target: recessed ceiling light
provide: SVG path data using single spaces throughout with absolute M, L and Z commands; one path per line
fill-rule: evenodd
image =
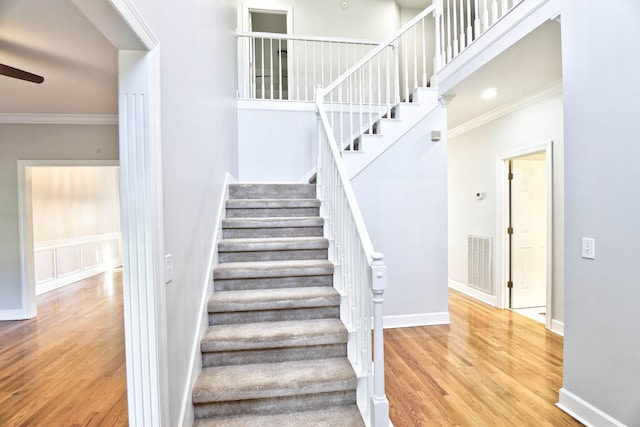
M 349 8 L 349 2 L 345 0 L 344 0 L 340 2 L 340 5 L 342 9 L 346 9 Z
M 498 93 L 497 89 L 493 88 L 489 88 L 485 90 L 484 90 L 481 96 L 482 96 L 483 99 L 490 99 L 495 97 Z

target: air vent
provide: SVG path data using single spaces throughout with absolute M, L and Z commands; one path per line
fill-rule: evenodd
M 491 237 L 485 236 L 468 235 L 468 285 L 487 294 L 493 294 L 492 271 L 492 241 Z

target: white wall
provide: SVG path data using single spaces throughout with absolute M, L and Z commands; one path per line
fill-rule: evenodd
M 599 410 L 627 426 L 640 426 L 640 309 L 640 249 L 637 244 L 640 239 L 640 201 L 638 197 L 640 181 L 640 145 L 637 140 L 640 133 L 640 59 L 637 42 L 640 38 L 640 3 L 635 1 L 615 0 L 606 4 L 593 0 L 565 2 L 562 14 L 562 40 L 565 137 L 565 209 L 566 215 L 564 372 L 560 403 L 585 419 L 590 419 L 592 425 L 614 425 L 595 410 Z M 580 258 L 581 237 L 596 238 L 596 260 Z
M 167 360 L 169 368 L 167 398 L 169 405 L 169 419 L 165 425 L 177 426 L 182 424 L 181 414 L 184 398 L 190 398 L 192 353 L 199 343 L 199 326 L 203 292 L 211 284 L 209 266 L 217 226 L 216 221 L 226 173 L 237 174 L 236 62 L 235 30 L 237 17 L 235 0 L 206 1 L 188 0 L 180 2 L 149 0 L 134 0 L 135 5 L 159 40 L 161 66 L 162 142 L 164 243 L 165 251 L 173 255 L 173 280 L 166 285 Z M 190 399 L 186 406 L 190 410 Z
M 349 0 L 349 8 L 341 9 L 339 1 L 277 0 L 255 0 L 243 2 L 239 0 L 238 5 L 241 12 L 243 5 L 259 9 L 268 9 L 272 7 L 291 6 L 293 10 L 293 34 L 303 35 L 347 37 L 353 38 L 381 40 L 392 33 L 398 27 L 399 19 L 399 9 L 394 0 Z M 239 16 L 238 28 L 242 29 L 241 18 Z
M 553 213 L 554 241 L 554 254 L 552 319 L 563 322 L 563 275 L 564 269 L 563 238 L 564 234 L 563 223 L 563 138 L 562 93 L 557 93 L 499 118 L 458 136 L 449 138 L 448 154 L 449 186 L 449 279 L 461 285 L 467 285 L 467 234 L 491 236 L 493 240 L 493 284 L 496 291 L 506 285 L 501 276 L 503 265 L 501 254 L 501 231 L 496 229 L 496 218 L 503 213 L 498 207 L 503 194 L 497 183 L 498 158 L 520 150 L 547 144 L 553 140 L 554 170 L 554 209 Z M 485 192 L 483 200 L 475 200 L 475 192 Z
M 25 173 L 26 197 L 30 197 L 31 214 L 27 211 L 27 218 L 32 217 L 33 252 L 33 265 L 36 288 L 36 295 L 46 292 L 105 271 L 121 264 L 120 204 L 119 199 L 119 168 L 115 166 L 28 166 Z
M 74 240 L 94 235 L 120 232 L 119 177 L 119 167 L 69 166 L 55 166 L 53 167 L 31 167 L 33 223 L 33 235 L 34 245 L 59 240 Z
M 245 182 L 297 182 L 309 177 L 309 172 L 316 168 L 317 142 L 317 121 L 314 103 L 276 103 L 269 103 L 269 108 L 262 103 L 242 102 L 250 108 L 238 107 L 238 134 L 239 180 Z M 297 110 L 287 109 L 293 104 L 304 107 Z
M 439 106 L 402 138 L 352 180 L 353 186 L 375 249 L 385 255 L 384 261 L 388 268 L 389 286 L 384 296 L 385 327 L 448 323 L 447 270 L 447 157 L 446 118 L 446 110 Z M 430 130 L 441 130 L 443 137 L 439 142 L 430 141 Z
M 13 312 L 22 311 L 19 226 L 18 187 L 17 159 L 37 160 L 51 159 L 60 160 L 118 160 L 118 126 L 100 125 L 46 125 L 0 124 L 0 319 Z

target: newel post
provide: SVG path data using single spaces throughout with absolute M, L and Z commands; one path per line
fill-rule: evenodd
M 384 352 L 383 319 L 382 312 L 383 294 L 387 287 L 387 269 L 383 261 L 384 256 L 380 253 L 374 253 L 372 256 L 371 269 L 373 310 L 374 318 L 374 375 L 373 394 L 371 397 L 371 425 L 374 427 L 385 427 L 389 425 L 389 403 L 385 394 L 384 361 Z

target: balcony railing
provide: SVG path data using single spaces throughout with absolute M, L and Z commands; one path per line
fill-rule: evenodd
M 314 101 L 316 85 L 326 86 L 378 45 L 378 41 L 330 37 L 313 37 L 271 33 L 250 32 L 238 34 L 239 60 L 239 78 L 238 99 L 306 101 Z

